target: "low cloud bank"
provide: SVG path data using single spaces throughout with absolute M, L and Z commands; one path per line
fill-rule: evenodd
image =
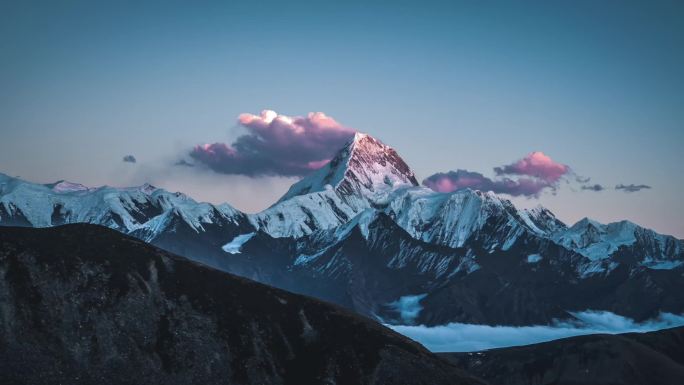
M 469 352 L 497 348 L 533 344 L 573 336 L 602 333 L 613 334 L 632 332 L 647 332 L 680 326 L 684 326 L 684 315 L 677 315 L 670 313 L 661 313 L 657 318 L 640 322 L 606 311 L 586 311 L 571 313 L 577 320 L 572 322 L 558 321 L 549 326 L 541 325 L 517 327 L 513 326 L 496 326 L 454 323 L 435 327 L 386 325 L 394 330 L 419 342 L 433 352 Z
M 493 168 L 497 177 L 493 179 L 486 177 L 480 173 L 461 169 L 444 173 L 436 173 L 422 181 L 425 186 L 439 192 L 451 192 L 467 188 L 498 193 L 502 193 L 517 196 L 538 197 L 545 190 L 556 191 L 561 180 L 572 174 L 570 167 L 555 161 L 542 152 L 533 152 L 511 164 Z

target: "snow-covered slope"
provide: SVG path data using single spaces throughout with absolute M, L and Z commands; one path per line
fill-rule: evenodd
M 323 192 L 332 189 L 342 196 L 362 198 L 375 203 L 386 197 L 389 192 L 401 186 L 418 186 L 414 173 L 393 148 L 366 134 L 356 133 L 352 141 L 348 144 L 326 165 L 309 176 L 294 184 L 278 202 L 282 202 L 294 197 L 315 192 Z
M 44 185 L 25 181 L 0 174 L 0 223 L 40 227 L 47 227 L 70 223 L 89 223 L 102 225 L 127 233 L 144 234 L 145 241 L 152 241 L 166 230 L 174 218 L 180 219 L 197 233 L 205 231 L 205 226 L 219 224 L 238 224 L 242 221 L 246 221 L 244 214 L 227 204 L 217 205 L 197 202 L 182 193 L 172 193 L 147 184 L 138 187 L 122 188 L 109 187 L 89 188 L 80 184 L 63 181 Z
M 275 237 L 293 236 L 298 237 L 310 234 L 315 231 L 332 228 L 345 223 L 365 209 L 386 203 L 391 194 L 398 189 L 418 185 L 413 172 L 399 156 L 395 150 L 367 134 L 357 133 L 351 142 L 346 145 L 327 165 L 294 184 L 289 190 L 276 204 L 252 217 L 252 224 Z
M 485 242 L 491 248 L 508 248 L 520 237 L 528 233 L 539 236 L 567 227 L 542 206 L 532 210 L 517 210 L 511 202 L 492 193 L 464 190 L 447 194 L 439 193 L 418 185 L 415 175 L 395 150 L 369 135 L 357 133 L 352 141 L 339 152 L 327 165 L 293 185 L 276 204 L 252 217 L 253 225 L 275 237 L 300 237 L 319 231 L 341 226 L 365 210 L 371 208 L 387 214 L 412 236 L 419 240 L 459 248 L 469 241 Z
M 643 266 L 654 269 L 669 269 L 681 265 L 684 261 L 684 242 L 673 237 L 656 233 L 652 230 L 644 228 L 626 220 L 607 224 L 602 224 L 588 218 L 584 218 L 569 228 L 556 230 L 550 236 L 555 242 L 579 253 L 593 261 L 598 261 L 610 258 L 621 251 L 625 252 L 634 257 L 635 261 Z
M 423 241 L 453 247 L 462 247 L 469 242 L 477 242 L 483 247 L 491 250 L 496 249 L 508 250 L 522 235 L 545 236 L 549 228 L 561 228 L 565 226 L 545 209 L 540 207 L 532 211 L 520 211 L 508 200 L 502 198 L 491 192 L 484 192 L 467 189 L 449 193 L 438 193 L 426 188 L 414 188 L 398 191 L 385 210 L 398 224 L 414 237 Z

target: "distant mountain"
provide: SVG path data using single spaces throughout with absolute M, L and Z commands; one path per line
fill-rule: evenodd
M 478 375 L 494 384 L 523 385 L 541 384 L 578 385 L 680 385 L 684 376 L 684 326 L 655 332 L 612 335 L 603 334 L 574 337 L 539 344 L 469 353 L 444 353 L 440 355 L 463 369 Z
M 182 193 L 172 193 L 147 184 L 138 187 L 126 188 L 103 187 L 89 188 L 79 184 L 63 181 L 44 185 L 23 181 L 0 173 L 0 224 L 12 226 L 47 227 L 73 223 L 88 223 L 102 225 L 139 238 L 183 255 L 189 255 L 199 261 L 213 265 L 220 264 L 221 256 L 220 247 L 240 234 L 251 231 L 253 227 L 245 214 L 227 204 L 217 205 L 199 203 Z M 211 253 L 205 251 L 214 249 L 218 251 Z
M 604 225 L 585 217 L 570 228 L 563 228 L 551 233 L 550 237 L 557 243 L 578 252 L 593 262 L 584 273 L 589 274 L 594 272 L 595 266 L 600 268 L 603 260 L 609 259 L 616 263 L 623 262 L 633 263 L 653 269 L 671 269 L 684 264 L 684 242 L 671 236 L 662 235 L 628 221 L 622 221 Z
M 50 185 L 34 184 L 5 176 L 0 178 L 0 224 L 42 227 L 64 223 L 87 222 L 107 226 L 214 267 L 295 292 L 326 299 L 387 323 L 421 323 L 433 325 L 455 322 L 520 325 L 541 324 L 571 317 L 571 311 L 606 310 L 641 321 L 663 312 L 684 313 L 684 261 L 684 242 L 625 221 L 604 225 L 585 218 L 569 228 L 544 207 L 520 210 L 506 199 L 493 193 L 467 189 L 449 193 L 439 193 L 418 185 L 414 173 L 395 150 L 369 135 L 359 133 L 325 166 L 293 185 L 277 203 L 260 213 L 247 215 L 229 206 L 198 203 L 180 193 L 170 193 L 147 185 L 128 189 L 103 188 L 93 189 L 67 182 Z M 408 318 L 397 305 L 408 301 L 414 306 Z
M 419 240 L 413 237 L 386 214 L 375 210 L 367 210 L 343 226 L 299 238 L 274 238 L 260 231 L 243 245 L 232 261 L 242 261 L 244 267 L 238 270 L 245 276 L 292 291 L 304 293 L 337 303 L 388 323 L 437 325 L 455 322 L 502 325 L 529 325 L 550 323 L 555 319 L 572 319 L 571 313 L 590 309 L 607 310 L 640 321 L 657 316 L 661 312 L 682 313 L 684 305 L 684 291 L 677 289 L 682 286 L 684 269 L 680 266 L 672 269 L 653 269 L 636 264 L 623 263 L 605 273 L 582 275 L 583 268 L 590 260 L 543 237 L 526 235 L 506 248 L 494 248 L 477 240 L 456 248 Z M 396 302 L 418 296 L 410 317 L 406 317 Z M 248 271 L 253 265 L 260 268 L 255 272 Z
M 329 304 L 269 287 L 200 265 L 163 251 L 138 240 L 99 226 L 82 224 L 43 229 L 0 227 L 0 382 L 16 384 L 123 384 L 190 384 L 200 383 L 251 384 L 475 384 L 480 382 L 432 354 L 416 343 L 370 320 Z

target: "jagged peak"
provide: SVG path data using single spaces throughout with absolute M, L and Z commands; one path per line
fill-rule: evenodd
M 364 139 L 369 137 L 370 136 L 366 133 L 359 132 L 357 131 L 354 136 L 352 142 L 354 143 L 359 142 Z
M 328 190 L 335 190 L 343 195 L 360 194 L 367 198 L 382 190 L 390 190 L 399 186 L 417 186 L 418 184 L 414 173 L 394 149 L 368 134 L 357 132 L 351 140 L 324 166 L 293 185 L 288 191 L 277 203 L 284 201 L 296 196 Z
M 587 217 L 584 217 L 578 221 L 570 228 L 574 229 L 578 229 L 585 228 L 591 226 L 592 226 L 598 229 L 604 227 L 605 225 L 595 220 L 591 219 Z

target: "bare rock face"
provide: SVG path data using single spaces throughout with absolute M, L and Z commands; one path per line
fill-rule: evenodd
M 432 354 L 418 344 L 374 322 L 333 305 L 266 286 L 194 263 L 112 230 L 92 225 L 68 225 L 46 229 L 0 227 L 0 382 L 22 384 L 90 384 L 94 383 L 167 384 L 214 383 L 239 384 L 474 384 L 480 382 Z

